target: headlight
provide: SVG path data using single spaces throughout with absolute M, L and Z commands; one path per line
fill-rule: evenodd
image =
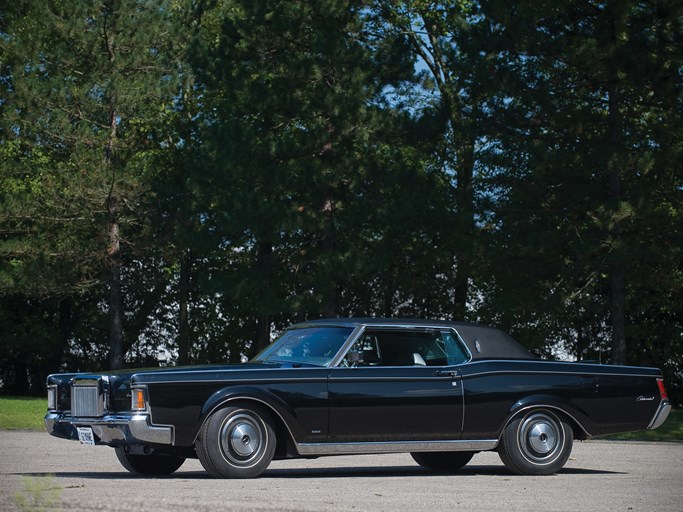
M 143 387 L 131 388 L 131 411 L 144 411 L 147 409 L 146 402 L 146 388 Z
M 49 411 L 57 410 L 57 385 L 49 385 L 47 388 L 47 407 Z

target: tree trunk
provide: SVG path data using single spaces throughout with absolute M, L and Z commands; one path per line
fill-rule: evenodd
M 270 316 L 265 315 L 257 318 L 256 329 L 256 344 L 255 349 L 252 349 L 252 355 L 255 355 L 266 347 L 270 343 L 270 339 L 271 325 L 272 324 Z
M 270 336 L 272 320 L 266 304 L 270 302 L 265 296 L 272 292 L 272 263 L 273 247 L 270 242 L 260 242 L 257 247 L 256 264 L 262 279 L 258 286 L 260 287 L 259 296 L 263 298 L 257 306 L 260 311 L 257 318 L 256 329 L 256 341 L 254 346 L 251 351 L 253 356 L 267 346 L 270 342 Z
M 110 369 L 114 370 L 122 368 L 124 363 L 123 309 L 122 302 L 121 264 L 118 257 L 120 248 L 119 229 L 118 223 L 115 219 L 116 215 L 116 200 L 114 196 L 111 196 L 108 202 L 109 211 L 111 220 L 109 227 L 109 234 L 110 244 L 108 256 L 109 270 L 109 312 L 110 322 L 109 345 L 110 349 L 109 358 L 109 365 Z
M 73 297 L 69 296 L 60 300 L 58 304 L 58 335 L 57 340 L 50 355 L 50 359 L 41 365 L 42 374 L 40 379 L 43 390 L 45 393 L 46 379 L 48 374 L 61 368 L 65 353 L 69 350 L 69 343 L 77 317 L 74 313 L 74 307 L 75 303 Z
M 611 360 L 612 364 L 622 365 L 626 363 L 625 308 L 625 274 L 623 271 L 623 265 L 618 263 L 613 263 L 610 272 L 611 314 L 612 335 L 611 354 Z
M 335 282 L 331 281 L 328 287 L 325 299 L 325 305 L 323 311 L 324 316 L 327 318 L 334 318 L 338 316 L 338 296 L 339 292 L 337 286 Z
M 338 272 L 335 263 L 337 260 L 336 256 L 337 246 L 335 238 L 334 218 L 335 212 L 334 213 L 335 205 L 331 190 L 328 190 L 321 210 L 324 218 L 324 227 L 321 244 L 324 264 L 325 289 L 324 294 L 323 315 L 328 318 L 335 318 L 338 314 L 338 307 L 339 285 L 337 278 Z
M 109 359 L 110 369 L 118 369 L 123 367 L 124 357 L 123 307 L 121 273 L 119 220 L 118 219 L 118 203 L 115 188 L 116 181 L 115 177 L 114 154 L 117 136 L 118 117 L 116 92 L 112 90 L 108 95 L 109 110 L 108 114 L 109 128 L 109 134 L 107 144 L 104 150 L 104 168 L 112 173 L 108 196 L 105 204 L 109 217 L 107 261 L 109 268 L 109 307 L 110 325 L 109 344 L 110 348 Z M 103 36 L 110 64 L 115 62 L 114 36 L 106 31 L 108 26 L 105 22 Z
M 474 171 L 474 140 L 466 135 L 455 135 L 458 152 L 458 162 L 456 192 L 457 226 L 459 233 L 456 234 L 457 238 L 458 251 L 456 257 L 456 273 L 454 281 L 454 297 L 453 314 L 455 320 L 464 320 L 467 316 L 467 303 L 472 266 L 473 249 L 475 242 L 473 175 Z M 456 130 L 455 119 L 452 123 L 453 130 Z M 464 126 L 460 126 L 461 131 Z
M 10 394 L 18 396 L 26 396 L 29 392 L 28 365 L 25 357 L 19 357 L 14 364 L 14 372 L 13 379 L 10 377 L 7 388 L 10 390 Z M 9 375 L 12 376 L 11 370 Z
M 575 325 L 576 334 L 575 355 L 577 361 L 582 361 L 584 358 L 585 336 L 582 322 L 576 322 Z
M 109 344 L 110 348 L 109 359 L 109 365 L 112 370 L 123 368 L 124 358 L 123 304 L 122 292 L 120 249 L 120 240 L 117 199 L 113 190 L 114 182 L 112 177 L 112 183 L 106 205 L 109 217 L 108 236 L 109 247 L 107 253 L 109 292 L 109 307 L 110 325 Z M 115 120 L 111 120 L 114 126 L 107 153 L 106 162 L 111 167 L 111 154 L 115 132 Z
M 189 313 L 189 304 L 191 284 L 192 258 L 188 250 L 181 257 L 180 267 L 179 290 L 179 326 L 178 349 L 178 365 L 187 365 L 190 361 L 190 336 Z
M 125 327 L 124 354 L 128 352 L 132 347 L 134 341 L 138 339 L 148 324 L 150 315 L 154 312 L 161 299 L 161 296 L 166 288 L 166 281 L 159 276 L 153 289 L 147 292 L 134 317 L 127 320 Z
M 427 9 L 418 11 L 424 23 L 428 45 L 425 38 L 413 34 L 412 27 L 406 27 L 416 51 L 423 59 L 430 71 L 441 96 L 442 105 L 448 116 L 453 144 L 456 150 L 456 161 L 452 163 L 456 173 L 455 195 L 456 203 L 456 223 L 454 237 L 457 243 L 455 262 L 455 275 L 453 279 L 453 315 L 455 319 L 464 320 L 467 315 L 467 303 L 474 251 L 475 239 L 473 178 L 474 174 L 474 144 L 473 127 L 462 107 L 458 93 L 459 86 L 447 64 L 438 42 L 440 35 L 436 29 L 437 23 L 432 17 L 434 13 Z M 476 104 L 472 99 L 468 105 L 472 107 Z
M 619 155 L 619 131 L 620 127 L 618 70 L 615 60 L 615 55 L 617 40 L 615 14 L 608 9 L 611 37 L 611 53 L 608 66 L 608 121 L 609 141 L 608 184 L 609 198 L 614 218 L 611 233 L 613 248 L 609 262 L 610 306 L 612 334 L 611 347 L 611 363 L 616 364 L 626 364 L 625 314 L 625 271 L 623 250 L 621 242 L 622 234 L 622 227 L 618 214 L 622 198 L 621 173 L 621 165 L 618 159 Z
M 113 370 L 119 369 L 123 367 L 124 362 L 123 343 L 124 345 L 123 328 L 122 295 L 121 290 L 120 265 L 118 263 L 113 263 L 110 269 L 109 312 L 110 322 L 109 345 L 110 349 L 109 358 L 109 368 Z

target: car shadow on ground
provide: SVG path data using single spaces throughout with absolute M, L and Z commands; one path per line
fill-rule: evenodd
M 392 467 L 347 467 L 325 468 L 294 468 L 272 469 L 265 472 L 262 478 L 329 478 L 366 477 L 431 477 L 448 475 L 460 477 L 493 476 L 516 477 L 503 466 L 491 465 L 471 465 L 454 472 L 436 472 L 417 467 L 398 466 Z M 618 472 L 575 468 L 565 468 L 558 474 L 582 474 L 586 475 L 623 474 Z
M 373 467 L 341 467 L 319 468 L 275 468 L 267 470 L 259 479 L 289 479 L 352 478 L 356 477 L 379 478 L 407 478 L 444 476 L 448 475 L 460 478 L 468 477 L 491 476 L 514 478 L 529 478 L 531 477 L 513 475 L 504 467 L 495 465 L 472 465 L 453 472 L 434 472 L 419 467 L 399 466 Z M 208 474 L 202 471 L 183 471 L 182 469 L 177 472 L 168 476 L 152 477 L 137 476 L 124 471 L 118 472 L 62 472 L 46 473 L 42 472 L 28 473 L 15 473 L 16 476 L 71 478 L 78 479 L 101 480 L 138 480 L 144 478 L 166 480 L 213 479 Z M 564 468 L 557 474 L 562 475 L 588 475 L 627 474 L 623 472 L 577 468 Z

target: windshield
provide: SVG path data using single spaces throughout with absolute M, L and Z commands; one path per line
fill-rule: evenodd
M 256 356 L 252 361 L 271 362 L 303 363 L 321 366 L 326 366 L 339 350 L 352 332 L 354 328 L 338 327 L 308 327 L 288 330 Z

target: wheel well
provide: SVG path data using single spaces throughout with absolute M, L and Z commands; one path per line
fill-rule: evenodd
M 500 438 L 507 427 L 514 419 L 520 415 L 533 410 L 540 410 L 544 409 L 549 410 L 557 415 L 561 416 L 570 426 L 572 430 L 573 438 L 577 440 L 585 440 L 590 436 L 576 418 L 565 410 L 558 406 L 545 404 L 534 404 L 522 408 L 511 414 L 502 429 L 499 437 Z
M 206 415 L 199 430 L 200 432 L 204 424 L 213 413 L 218 410 L 227 405 L 241 405 L 248 408 L 250 404 L 266 410 L 270 413 L 273 420 L 276 437 L 276 446 L 275 457 L 280 458 L 285 458 L 289 455 L 295 455 L 294 442 L 293 437 L 283 418 L 277 410 L 265 401 L 252 397 L 231 397 L 216 404 Z

